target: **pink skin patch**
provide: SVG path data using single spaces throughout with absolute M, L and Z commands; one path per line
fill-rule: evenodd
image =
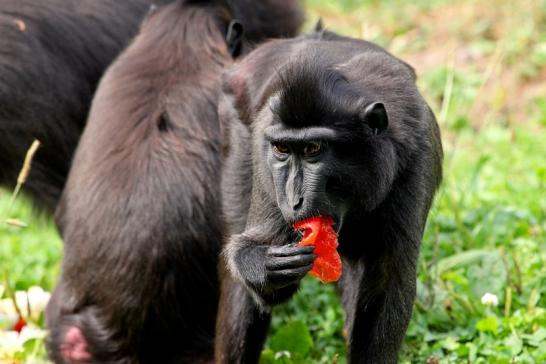
M 87 363 L 91 360 L 91 356 L 88 350 L 87 342 L 82 332 L 79 328 L 75 327 L 71 327 L 66 331 L 63 342 L 60 346 L 60 352 L 67 362 L 77 364 L 82 364 Z

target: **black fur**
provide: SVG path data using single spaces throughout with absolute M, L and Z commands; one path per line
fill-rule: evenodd
M 0 0 L 0 183 L 13 188 L 27 149 L 35 138 L 43 143 L 35 158 L 25 189 L 38 205 L 52 212 L 58 201 L 69 169 L 71 158 L 83 128 L 93 93 L 104 70 L 125 46 L 138 29 L 141 20 L 152 4 L 153 0 L 112 1 L 113 0 Z M 163 0 L 155 3 L 167 2 Z
M 304 18 L 299 0 L 226 0 L 232 9 L 234 17 L 243 22 L 244 27 L 247 40 L 254 44 L 261 42 L 268 38 L 292 37 L 297 34 L 303 22 Z
M 35 138 L 42 142 L 24 189 L 37 205 L 50 212 L 56 207 L 64 185 L 74 151 L 85 124 L 92 96 L 99 80 L 105 69 L 128 43 L 138 30 L 138 26 L 146 13 L 171 0 L 0 0 L 0 184 L 12 188 L 15 183 L 26 151 Z M 294 35 L 303 21 L 302 12 L 297 0 L 270 0 L 264 1 L 228 0 L 234 10 L 234 17 L 244 24 L 246 37 L 254 43 L 269 37 Z
M 95 95 L 86 127 L 81 139 L 56 216 L 65 244 L 62 275 L 47 309 L 47 324 L 50 334 L 48 350 L 55 363 L 81 362 L 63 353 L 63 347 L 73 344 L 66 334 L 75 328 L 81 332 L 93 363 L 198 363 L 212 359 L 215 321 L 218 299 L 217 264 L 221 238 L 219 179 L 220 175 L 220 131 L 216 107 L 223 67 L 232 60 L 225 37 L 231 17 L 227 9 L 205 1 L 187 3 L 180 1 L 157 10 L 146 19 L 138 36 L 105 73 Z
M 216 363 L 257 363 L 269 323 L 271 306 L 289 299 L 296 291 L 300 280 L 310 268 L 314 255 L 309 249 L 290 245 L 295 239 L 292 223 L 306 217 L 317 215 L 333 215 L 339 235 L 339 250 L 343 263 L 343 274 L 339 284 L 346 313 L 350 363 L 395 363 L 410 318 L 415 294 L 416 267 L 424 226 L 433 197 L 441 179 L 442 150 L 439 130 L 433 114 L 415 86 L 415 74 L 412 68 L 374 44 L 321 31 L 295 39 L 272 41 L 258 48 L 226 73 L 220 111 L 222 127 L 226 134 L 223 180 L 223 207 L 230 236 L 225 246 L 220 309 L 217 325 Z

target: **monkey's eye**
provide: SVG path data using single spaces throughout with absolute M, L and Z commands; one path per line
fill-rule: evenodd
M 307 157 L 313 157 L 318 155 L 321 151 L 321 144 L 317 143 L 309 143 L 305 145 L 304 150 L 304 155 Z
M 284 156 L 290 153 L 290 150 L 287 144 L 278 142 L 276 142 L 272 144 L 274 153 L 279 156 Z

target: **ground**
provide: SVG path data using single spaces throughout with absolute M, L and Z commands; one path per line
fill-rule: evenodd
M 441 127 L 445 152 L 444 181 L 429 217 L 419 265 L 418 295 L 413 316 L 400 357 L 401 363 L 546 363 L 546 1 L 470 0 L 453 1 L 351 0 L 307 0 L 308 17 L 307 30 L 321 17 L 326 28 L 378 43 L 416 68 L 420 88 L 436 113 Z M 288 304 L 275 308 L 272 330 L 262 357 L 262 363 L 344 363 L 343 314 L 332 286 L 306 277 L 299 294 Z M 28 203 L 20 198 L 10 207 L 11 191 L 0 190 L 0 275 L 4 275 L 0 299 L 36 285 L 50 291 L 59 272 L 62 246 L 54 227 L 47 217 L 36 217 Z M 13 315 L 3 314 L 0 303 L 0 361 L 14 358 L 29 363 L 41 363 L 44 357 L 42 337 L 37 333 L 20 348 L 9 351 L 5 347 L 21 345 L 4 331 L 12 327 Z M 9 218 L 21 220 L 29 226 L 22 228 L 2 223 Z M 31 325 L 41 326 L 44 318 L 38 317 Z

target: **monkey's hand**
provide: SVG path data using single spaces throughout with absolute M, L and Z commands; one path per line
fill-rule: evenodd
M 311 268 L 316 257 L 314 253 L 314 246 L 309 246 L 301 247 L 294 243 L 289 245 L 279 246 L 271 246 L 267 248 L 264 260 L 265 262 L 265 280 L 266 286 L 272 290 L 276 290 L 290 285 L 297 284 Z
M 299 282 L 311 268 L 316 257 L 313 252 L 314 246 L 300 247 L 296 243 L 279 246 L 260 244 L 244 233 L 233 236 L 226 250 L 228 261 L 228 265 L 232 274 L 242 282 L 260 302 L 270 305 L 282 302 L 291 297 L 297 289 Z

